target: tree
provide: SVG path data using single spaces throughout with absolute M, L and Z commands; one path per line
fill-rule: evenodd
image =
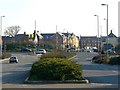
M 6 28 L 4 33 L 6 34 L 4 35 L 8 35 L 12 37 L 13 37 L 20 31 L 21 27 L 16 25 L 17 26 L 10 26 Z

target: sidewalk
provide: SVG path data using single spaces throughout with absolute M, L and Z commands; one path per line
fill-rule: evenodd
M 8 60 L 10 58 L 6 58 L 4 59 L 0 59 L 0 62 Z
M 116 88 L 116 85 L 107 84 L 103 84 L 99 83 L 100 84 L 96 83 L 90 83 L 88 84 L 18 84 L 20 85 L 16 84 L 18 85 L 8 84 L 3 84 L 2 87 L 5 88 L 21 88 L 25 89 L 26 88 L 31 88 L 29 89 L 33 88 L 31 89 L 35 88 L 33 89 L 37 88 L 41 89 L 42 88 L 45 90 L 49 88 L 49 89 L 51 88 L 55 89 L 56 87 L 56 89 L 59 88 L 63 89 L 62 88 L 68 89 L 72 90 L 70 89 L 75 89 L 88 88 Z

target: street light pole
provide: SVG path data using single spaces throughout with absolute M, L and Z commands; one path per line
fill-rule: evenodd
M 108 51 L 108 4 L 100 4 L 103 6 L 107 6 L 107 20 L 106 18 L 107 25 L 106 23 L 107 29 L 107 49 Z M 108 52 L 107 51 L 107 56 L 108 56 Z
M 98 54 L 99 52 L 99 16 L 97 15 L 93 15 L 96 16 L 97 16 L 97 25 L 98 37 Z
M 1 30 L 0 34 L 1 40 L 0 52 L 0 56 L 2 59 L 2 18 L 6 16 L 0 16 L 1 22 L 1 28 L 0 32 Z

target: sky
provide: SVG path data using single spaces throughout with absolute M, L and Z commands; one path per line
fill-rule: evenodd
M 36 30 L 40 32 L 41 33 L 55 33 L 56 31 L 65 33 L 66 32 L 73 33 L 78 36 L 96 36 L 98 32 L 97 21 L 97 17 L 93 16 L 95 15 L 99 15 L 99 31 L 100 35 L 105 36 L 106 34 L 106 20 L 104 20 L 104 18 L 106 19 L 107 17 L 107 6 L 103 6 L 100 4 L 108 4 L 108 23 L 109 27 L 108 28 L 110 34 L 110 30 L 113 30 L 113 32 L 117 37 L 118 35 L 118 1 L 120 0 L 0 0 L 0 16 L 5 15 L 4 19 L 3 17 L 2 20 L 2 35 L 4 35 L 5 28 L 9 26 L 12 26 L 17 25 L 21 27 L 19 34 L 23 34 L 25 32 L 28 34 L 33 33 L 33 32 L 35 29 L 35 20 L 36 22 Z M 57 26 L 57 30 L 56 30 L 56 26 Z

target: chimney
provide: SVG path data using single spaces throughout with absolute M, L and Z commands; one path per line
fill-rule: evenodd
M 111 32 L 112 34 L 112 29 Z
M 26 35 L 26 32 L 24 32 L 24 35 Z

